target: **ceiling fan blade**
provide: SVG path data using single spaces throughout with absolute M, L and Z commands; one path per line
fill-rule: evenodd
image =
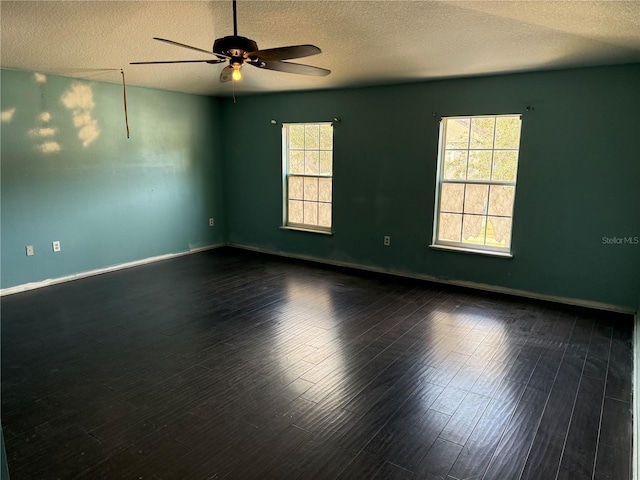
M 290 46 L 268 49 L 247 53 L 248 58 L 256 57 L 264 61 L 273 61 L 300 58 L 315 55 L 321 53 L 321 49 L 315 45 L 304 45 Z
M 331 73 L 331 71 L 326 69 L 302 64 L 292 63 L 281 61 L 259 61 L 255 63 L 245 62 L 258 68 L 259 68 L 289 73 L 316 76 L 325 76 Z
M 206 53 L 210 55 L 214 55 L 218 56 L 218 54 L 215 54 L 211 51 L 209 51 L 188 45 L 177 42 L 171 40 L 155 37 L 152 39 L 156 40 L 171 44 L 177 46 L 190 49 L 201 52 Z
M 215 60 L 189 60 L 167 61 L 157 61 L 135 62 L 130 62 L 131 65 L 138 64 L 158 64 L 181 63 L 203 63 L 216 64 L 226 62 L 226 60 L 217 59 Z
M 232 80 L 233 68 L 229 65 L 221 70 L 220 78 L 220 82 L 223 83 L 228 82 Z

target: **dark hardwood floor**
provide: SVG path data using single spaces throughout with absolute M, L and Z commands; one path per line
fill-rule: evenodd
M 224 248 L 2 298 L 2 419 L 11 479 L 322 479 L 629 480 L 631 463 L 632 317 L 288 260 L 230 248 Z

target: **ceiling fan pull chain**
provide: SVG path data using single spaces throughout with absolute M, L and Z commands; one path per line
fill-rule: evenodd
M 232 93 L 233 101 L 234 105 L 236 103 L 235 88 L 235 82 L 236 81 L 232 80 Z
M 128 122 L 127 104 L 126 93 L 125 77 L 123 68 L 121 69 L 123 88 L 123 95 L 124 107 L 125 121 L 127 137 L 129 140 L 130 136 L 130 132 Z

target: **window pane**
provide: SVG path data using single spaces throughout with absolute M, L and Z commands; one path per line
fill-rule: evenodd
M 499 246 L 509 248 L 511 236 L 512 220 L 511 218 L 497 217 L 488 216 L 487 237 L 486 245 Z
M 490 180 L 491 174 L 492 151 L 488 150 L 471 150 L 469 153 L 469 161 L 467 175 L 467 179 L 472 180 Z
M 304 200 L 317 201 L 318 199 L 318 177 L 304 177 Z
M 445 149 L 467 149 L 469 144 L 469 129 L 470 121 L 469 117 L 464 119 L 448 119 L 446 122 L 446 140 Z
M 288 222 L 295 223 L 303 223 L 303 202 L 301 201 L 290 200 L 288 203 Z
M 320 154 L 320 172 L 319 170 L 320 175 L 324 175 L 331 176 L 332 174 L 332 151 L 321 151 Z
M 447 180 L 458 179 L 466 179 L 467 161 L 467 151 L 447 151 L 445 155 L 443 174 L 443 179 Z
M 516 178 L 518 155 L 518 151 L 513 150 L 511 151 L 496 151 L 494 155 L 492 176 L 492 180 L 503 181 L 510 181 L 515 182 Z
M 489 215 L 504 216 L 511 217 L 513 212 L 513 207 L 515 190 L 514 187 L 493 185 L 490 190 L 490 198 L 488 212 Z
M 333 150 L 333 127 L 330 125 L 320 125 L 320 149 L 325 150 Z
M 491 117 L 482 117 L 478 118 L 472 118 L 471 123 L 471 133 L 470 148 L 475 149 L 489 149 L 493 148 L 495 118 Z
M 318 225 L 324 227 L 331 227 L 332 214 L 331 209 L 331 204 L 325 203 L 319 203 L 318 206 Z
M 462 213 L 464 194 L 464 184 L 457 184 L 443 183 L 442 186 L 440 202 L 440 211 L 445 212 Z
M 320 137 L 320 126 L 316 124 L 314 125 L 305 125 L 304 130 L 305 128 L 305 149 L 319 149 Z
M 520 117 L 500 117 L 496 119 L 496 132 L 495 149 L 518 149 L 519 145 L 521 126 L 521 122 Z
M 457 214 L 442 213 L 440 216 L 440 220 L 438 234 L 438 240 L 460 242 L 461 238 L 462 216 L 463 215 Z
M 485 241 L 485 217 L 481 215 L 463 215 L 463 223 L 462 238 L 464 242 L 483 245 Z
M 283 171 L 286 175 L 285 202 L 286 207 L 286 222 L 295 226 L 319 227 L 330 229 L 332 222 L 332 185 L 333 163 L 333 128 L 331 124 L 285 124 L 286 131 L 282 138 L 289 143 L 283 146 Z
M 305 174 L 310 175 L 319 175 L 319 151 L 305 151 Z
M 288 177 L 288 194 L 290 199 L 297 200 L 303 200 L 303 177 Z
M 289 173 L 294 174 L 304 174 L 304 150 L 289 150 Z
M 330 203 L 332 200 L 332 178 L 319 178 L 319 185 L 318 200 L 322 202 L 326 202 Z
M 310 225 L 318 225 L 318 203 L 314 202 L 304 201 L 304 223 Z
M 457 243 L 461 247 L 474 245 L 478 248 L 495 247 L 509 249 L 514 201 L 521 127 L 520 115 L 486 115 L 474 117 L 452 117 L 443 119 L 443 127 L 438 162 L 439 177 L 437 181 L 438 203 L 435 222 L 436 236 L 435 243 Z
M 485 214 L 487 205 L 489 186 L 487 185 L 471 185 L 467 184 L 465 188 L 464 213 Z
M 289 149 L 304 149 L 304 142 L 305 132 L 304 125 L 289 125 Z

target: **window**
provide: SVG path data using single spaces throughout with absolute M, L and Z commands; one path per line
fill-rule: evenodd
M 332 222 L 332 184 L 333 162 L 333 127 L 331 123 L 307 123 L 305 124 L 283 124 L 283 131 L 284 227 L 296 228 L 327 233 L 331 232 Z
M 513 215 L 521 125 L 521 115 L 501 115 L 497 116 L 451 117 L 441 119 L 433 245 L 448 248 L 502 254 L 510 254 Z

